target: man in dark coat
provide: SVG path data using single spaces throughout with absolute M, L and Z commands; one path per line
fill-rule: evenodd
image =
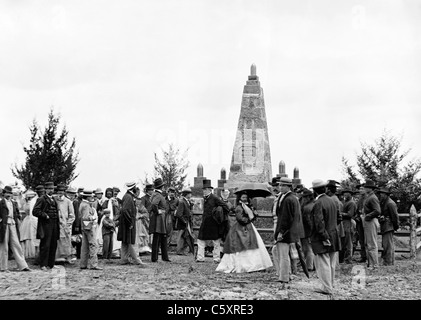
M 19 228 L 17 227 L 19 224 L 19 210 L 16 202 L 12 200 L 13 190 L 11 186 L 5 186 L 2 192 L 4 196 L 0 201 L 0 271 L 4 272 L 8 272 L 9 248 L 12 252 L 14 258 L 20 271 L 30 271 L 24 257 L 24 254 L 19 239 Z
M 365 246 L 364 228 L 363 225 L 362 218 L 363 206 L 366 195 L 365 194 L 364 189 L 361 184 L 357 184 L 356 187 L 358 190 L 358 196 L 357 207 L 355 217 L 357 236 L 357 240 L 354 246 L 356 249 L 357 241 L 360 245 L 360 260 L 358 260 L 358 262 L 363 263 L 367 261 L 367 254 Z
M 192 197 L 192 192 L 190 188 L 186 188 L 182 190 L 176 214 L 177 216 L 176 225 L 177 223 L 177 255 L 185 255 L 184 250 L 190 240 L 188 237 L 189 233 L 187 229 L 188 227 L 192 228 L 192 218 L 193 218 L 191 210 L 192 209 L 192 205 L 190 201 L 191 195 Z M 194 251 L 190 253 L 194 254 Z
M 136 219 L 137 209 L 135 201 L 136 197 L 134 189 L 135 189 L 137 184 L 134 182 L 130 182 L 125 184 L 127 191 L 123 197 L 122 202 L 119 218 L 119 224 L 117 236 L 117 240 L 121 241 L 121 260 L 122 264 L 130 264 L 130 258 L 134 261 L 133 263 L 140 266 L 144 267 L 145 265 L 140 259 L 137 251 L 135 250 L 134 245 L 136 241 Z
M 314 262 L 314 254 L 311 245 L 311 240 L 310 240 L 312 224 L 311 217 L 311 213 L 315 203 L 314 196 L 313 192 L 306 188 L 302 191 L 302 204 L 301 208 L 302 212 L 302 216 L 304 231 L 304 238 L 301 238 L 301 242 L 303 250 L 304 255 L 306 260 L 306 264 L 308 271 L 315 271 Z
M 399 227 L 399 218 L 397 210 L 397 205 L 390 197 L 391 192 L 389 188 L 384 187 L 379 190 L 381 210 L 381 214 L 379 218 L 380 222 L 380 229 L 382 236 L 382 245 L 383 251 L 381 256 L 383 261 L 383 265 L 394 265 L 395 257 L 395 250 L 393 237 L 395 232 Z
M 283 176 L 279 182 L 281 195 L 278 199 L 276 206 L 277 223 L 274 234 L 274 238 L 276 242 L 276 251 L 277 257 L 273 259 L 278 263 L 277 269 L 279 273 L 279 281 L 282 282 L 282 288 L 285 288 L 285 284 L 290 281 L 291 264 L 289 252 L 291 244 L 295 245 L 295 243 L 299 241 L 303 233 L 303 228 L 300 210 L 299 200 L 292 191 L 292 180 Z
M 151 261 L 156 263 L 158 259 L 159 247 L 161 247 L 161 252 L 162 260 L 164 261 L 171 262 L 168 256 L 167 243 L 166 215 L 168 211 L 168 204 L 165 198 L 162 194 L 165 184 L 161 178 L 157 178 L 154 182 L 154 186 L 155 190 L 151 197 L 151 212 L 149 228 L 149 233 L 153 234 L 152 247 Z
M 340 183 L 334 180 L 327 180 L 326 191 L 326 195 L 332 198 L 334 201 L 337 207 L 339 219 L 338 220 L 338 231 L 341 242 L 342 244 L 344 241 L 345 234 L 344 227 L 342 221 L 342 217 L 340 214 L 343 210 L 343 204 L 339 198 L 338 195 L 337 188 L 340 184 Z M 338 260 L 336 266 L 338 269 L 339 267 L 339 263 L 343 263 L 344 248 L 341 246 L 342 249 L 340 250 L 337 258 Z
M 84 189 L 83 187 L 79 187 L 77 191 L 77 195 L 75 199 L 73 201 L 73 205 L 74 209 L 75 219 L 72 225 L 72 239 L 77 241 L 72 241 L 72 245 L 75 247 L 76 251 L 76 258 L 80 260 L 81 252 L 81 248 L 82 242 L 81 244 L 82 235 L 81 222 L 81 218 L 79 212 L 80 203 L 82 202 L 82 193 Z
M 166 197 L 166 199 L 168 203 L 168 211 L 166 215 L 167 238 L 167 247 L 169 247 L 171 243 L 172 237 L 173 232 L 175 224 L 175 215 L 178 205 L 179 201 L 175 194 L 177 190 L 173 187 L 169 187 L 168 189 L 168 193 Z
M 343 262 L 350 264 L 352 263 L 353 247 L 352 241 L 353 227 L 353 223 L 357 209 L 357 205 L 353 198 L 354 191 L 349 188 L 342 190 L 342 194 L 345 200 L 341 214 L 343 222 L 344 231 L 346 236 L 342 238 L 342 242 Z
M 39 264 L 42 270 L 47 270 L 47 266 L 52 269 L 55 264 L 55 258 L 57 246 L 57 241 L 59 240 L 60 230 L 58 206 L 55 199 L 52 197 L 55 187 L 53 182 L 47 182 L 44 187 L 45 189 L 45 195 L 38 198 L 33 210 L 33 216 L 38 217 L 37 233 L 36 238 L 41 239 L 40 244 Z
M 206 240 L 212 240 L 214 248 L 213 249 L 213 260 L 216 264 L 220 262 L 221 250 L 221 239 L 225 226 L 221 221 L 228 221 L 227 215 L 228 217 L 229 209 L 227 204 L 218 197 L 212 193 L 213 188 L 211 185 L 211 180 L 204 179 L 203 182 L 204 206 L 201 225 L 199 231 L 197 242 L 198 248 L 196 262 L 205 262 L 205 252 Z M 218 211 L 227 218 L 225 219 L 220 219 L 216 216 Z
M 315 255 L 315 263 L 317 275 L 322 285 L 322 289 L 316 289 L 316 292 L 330 295 L 333 294 L 333 286 L 338 252 L 341 248 L 337 222 L 340 217 L 337 207 L 333 199 L 326 195 L 326 182 L 318 179 L 312 182 L 313 190 L 316 196 L 315 203 L 311 215 L 312 219 L 311 242 L 312 248 Z
M 380 227 L 378 220 L 378 216 L 379 216 L 381 212 L 380 203 L 377 197 L 373 191 L 377 188 L 373 180 L 367 180 L 363 185 L 366 196 L 363 205 L 363 211 L 362 216 L 364 231 L 365 243 L 368 261 L 368 269 L 374 269 L 378 267 L 378 253 L 377 234 Z

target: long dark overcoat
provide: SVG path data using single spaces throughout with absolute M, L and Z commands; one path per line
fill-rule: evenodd
M 302 224 L 301 211 L 300 205 L 298 200 L 295 195 L 291 191 L 285 195 L 281 203 L 279 204 L 281 197 L 279 197 L 276 206 L 276 214 L 278 218 L 274 236 L 275 241 L 280 233 L 283 235 L 283 239 L 279 242 L 288 243 L 295 243 L 299 241 L 301 237 L 304 237 L 304 229 Z
M 166 215 L 169 209 L 168 203 L 163 195 L 159 191 L 155 191 L 151 197 L 151 210 L 150 215 L 149 234 L 157 233 L 162 234 L 167 234 L 166 223 Z
M 134 195 L 128 190 L 123 197 L 122 202 L 119 219 L 119 224 L 117 236 L 117 240 L 118 240 L 125 244 L 135 244 L 136 236 L 136 216 L 137 210 Z
M 58 215 L 56 219 L 51 219 L 47 218 L 48 216 L 47 212 L 49 211 L 50 207 L 54 205 L 58 207 L 53 197 L 51 200 L 47 195 L 42 195 L 44 196 L 39 197 L 36 202 L 33 209 L 33 216 L 38 218 L 36 239 L 43 239 L 45 234 L 45 230 L 48 224 L 52 223 L 56 223 L 58 232 L 57 233 L 57 240 L 59 240 L 60 234 L 60 225 Z M 57 213 L 58 209 L 57 207 Z
M 204 202 L 204 206 L 201 225 L 199 230 L 198 239 L 203 240 L 216 240 L 222 238 L 223 234 L 226 229 L 226 224 L 219 224 L 213 216 L 213 210 L 219 206 L 221 206 L 225 214 L 228 217 L 229 209 L 226 203 L 220 199 L 215 195 L 211 193 L 208 197 L 205 197 Z
M 1 199 L 0 202 L 0 220 L 1 218 L 0 227 L 0 242 L 1 244 L 4 240 L 7 226 L 7 223 L 9 212 L 5 199 Z M 20 236 L 19 231 L 18 224 L 19 226 L 19 211 L 16 202 L 12 201 L 13 207 L 13 214 L 14 220 L 16 224 L 16 228 L 18 237 Z
M 312 220 L 311 243 L 314 254 L 321 254 L 339 251 L 341 247 L 337 224 L 339 212 L 336 205 L 335 201 L 330 197 L 323 193 L 315 202 L 311 215 Z M 331 246 L 325 246 L 322 242 L 325 240 L 330 240 Z
M 399 227 L 399 218 L 397 210 L 397 206 L 395 202 L 389 197 L 386 200 L 381 202 L 381 211 L 380 230 L 382 234 L 383 234 L 390 231 L 394 231 L 398 229 Z

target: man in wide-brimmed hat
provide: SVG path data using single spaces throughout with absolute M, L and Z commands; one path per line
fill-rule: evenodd
M 83 270 L 88 268 L 92 270 L 102 270 L 102 268 L 98 266 L 98 244 L 96 236 L 98 224 L 97 223 L 97 215 L 96 211 L 92 205 L 94 194 L 93 190 L 85 188 L 81 194 L 82 198 L 79 208 L 79 213 L 81 221 L 82 238 L 81 247 L 81 252 L 79 268 Z
M 296 242 L 300 241 L 300 238 L 304 237 L 304 234 L 300 209 L 300 205 L 298 199 L 292 191 L 293 186 L 291 178 L 282 177 L 279 182 L 281 195 L 276 202 L 276 207 L 277 223 L 275 228 L 274 237 L 276 244 L 276 257 L 274 257 L 275 265 L 277 271 L 279 275 L 279 280 L 282 284 L 282 289 L 284 289 L 286 285 L 290 280 L 291 265 L 290 256 L 290 252 L 291 246 L 295 246 Z
M 356 201 L 357 207 L 355 217 L 354 219 L 356 223 L 356 239 L 354 243 L 354 253 L 358 243 L 360 244 L 360 258 L 357 262 L 363 263 L 367 261 L 367 254 L 365 246 L 364 228 L 363 225 L 362 218 L 363 206 L 366 195 L 362 183 L 356 183 L 355 188 L 358 193 L 358 201 Z M 353 195 L 357 195 L 357 193 Z
M 54 268 L 57 245 L 60 235 L 60 226 L 58 206 L 56 201 L 52 196 L 56 187 L 53 182 L 48 182 L 44 184 L 45 194 L 37 200 L 33 210 L 33 215 L 38 218 L 37 233 L 37 239 L 40 239 L 40 250 L 39 263 L 42 270 L 47 270 L 47 267 L 51 269 Z
M 213 249 L 212 253 L 214 262 L 219 263 L 221 259 L 221 241 L 226 225 L 222 223 L 220 224 L 214 217 L 214 211 L 217 207 L 221 207 L 223 214 L 227 217 L 229 213 L 229 209 L 225 202 L 215 195 L 213 193 L 213 188 L 211 184 L 211 180 L 205 179 L 203 182 L 204 208 L 197 241 L 198 248 L 196 262 L 205 262 L 205 251 L 206 241 L 210 239 L 213 243 Z
M 175 187 L 169 187 L 167 191 L 166 200 L 168 203 L 168 207 L 169 207 L 166 218 L 167 234 L 167 243 L 168 247 L 170 246 L 172 238 L 175 222 L 175 213 L 177 209 L 179 202 L 178 198 L 176 196 L 176 191 Z
M 93 205 L 97 212 L 98 216 L 98 223 L 100 223 L 103 213 L 103 209 L 102 205 L 105 199 L 103 197 L 103 192 L 101 188 L 98 188 L 94 190 L 94 201 L 92 205 Z
M 71 238 L 71 233 L 72 225 L 75 219 L 74 209 L 72 201 L 63 195 L 67 189 L 65 185 L 59 184 L 57 187 L 57 193 L 56 200 L 58 207 L 59 212 L 60 228 L 60 237 L 57 244 L 56 258 L 56 262 L 63 262 L 73 264 L 71 260 L 72 249 Z
M 343 224 L 345 233 L 345 237 L 342 238 L 342 248 L 341 252 L 343 252 L 343 261 L 348 264 L 352 263 L 353 248 L 352 235 L 353 237 L 354 227 L 355 221 L 354 220 L 356 213 L 357 209 L 357 205 L 353 198 L 354 191 L 350 188 L 346 188 L 341 191 L 344 198 L 344 203 L 343 208 L 341 214 L 343 220 Z
M 315 291 L 323 294 L 332 295 L 338 251 L 341 249 L 340 239 L 337 227 L 339 215 L 335 201 L 330 197 L 326 195 L 326 187 L 327 183 L 322 180 L 318 179 L 312 182 L 313 191 L 316 197 L 314 206 L 312 212 L 312 220 L 311 243 L 313 251 L 315 255 L 315 265 L 318 278 L 322 285 L 321 289 L 316 289 Z
M 16 203 L 12 201 L 13 191 L 12 186 L 5 186 L 2 191 L 3 197 L 0 201 L 0 271 L 4 272 L 8 272 L 9 249 L 13 252 L 13 256 L 20 271 L 30 271 L 24 257 L 24 255 L 19 239 L 19 229 L 17 228 L 19 221 L 19 211 Z
M 70 186 L 66 189 L 65 193 L 66 197 L 73 203 L 74 198 L 75 199 L 77 191 L 74 187 L 70 187 Z
M 192 194 L 192 190 L 189 188 L 183 188 L 176 212 L 177 218 L 176 222 L 177 226 L 177 247 L 176 251 L 178 255 L 187 255 L 184 251 L 188 245 L 189 237 L 189 232 L 188 227 L 191 231 L 193 221 L 192 220 L 193 216 L 191 211 L 192 209 L 192 204 L 190 201 Z M 192 253 L 194 256 L 194 249 Z
M 394 265 L 395 257 L 395 250 L 393 237 L 395 232 L 399 227 L 399 218 L 397 210 L 397 205 L 390 197 L 391 192 L 390 188 L 386 187 L 381 187 L 378 191 L 380 198 L 381 214 L 379 218 L 380 222 L 380 229 L 382 236 L 382 245 L 383 251 L 381 255 L 384 265 Z
M 136 193 L 135 189 L 138 183 L 132 181 L 125 184 L 126 192 L 122 199 L 122 204 L 120 212 L 119 221 L 119 225 L 118 229 L 117 240 L 121 241 L 121 264 L 127 264 L 132 263 L 144 267 L 145 265 L 139 257 L 137 250 L 135 250 L 136 236 L 136 221 L 137 209 L 135 201 L 136 197 Z
M 154 179 L 154 192 L 151 197 L 151 212 L 149 228 L 149 233 L 153 235 L 152 246 L 151 261 L 156 263 L 158 259 L 159 247 L 161 248 L 161 256 L 163 261 L 171 262 L 168 256 L 167 243 L 167 237 L 166 218 L 169 208 L 168 204 L 163 195 L 163 189 L 165 184 L 161 178 Z
M 82 235 L 81 224 L 81 220 L 79 208 L 83 198 L 82 196 L 83 190 L 84 192 L 84 187 L 79 187 L 77 190 L 77 195 L 72 202 L 74 207 L 75 219 L 72 225 L 72 244 L 74 247 L 76 251 L 76 259 L 80 259 L 81 251 L 81 243 Z
M 362 185 L 364 189 L 365 199 L 363 205 L 362 220 L 364 229 L 364 233 L 366 249 L 368 261 L 368 268 L 373 270 L 378 267 L 378 254 L 377 233 L 380 228 L 378 218 L 381 212 L 380 203 L 378 198 L 374 192 L 377 187 L 374 181 L 370 180 L 366 180 L 366 182 Z
M 344 240 L 342 239 L 345 237 L 345 233 L 344 228 L 342 221 L 342 217 L 340 214 L 343 210 L 343 204 L 339 199 L 337 195 L 337 189 L 340 184 L 340 183 L 335 180 L 331 179 L 332 180 L 327 180 L 326 189 L 326 195 L 332 198 L 337 206 L 338 214 L 339 220 L 338 218 L 338 223 L 339 235 L 341 239 L 341 244 Z M 340 250 L 340 251 L 337 257 L 338 257 L 338 262 L 336 265 L 337 268 L 339 268 L 339 263 L 343 263 L 343 250 Z

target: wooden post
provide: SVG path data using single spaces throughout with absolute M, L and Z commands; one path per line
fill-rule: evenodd
M 414 205 L 412 205 L 410 209 L 410 215 L 409 213 L 410 219 L 410 239 L 409 243 L 410 247 L 410 258 L 416 259 L 417 243 L 417 212 Z

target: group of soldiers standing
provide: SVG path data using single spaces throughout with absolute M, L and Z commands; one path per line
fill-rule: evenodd
M 279 280 L 285 285 L 291 280 L 291 273 L 296 271 L 297 258 L 291 259 L 298 243 L 302 247 L 307 267 L 310 272 L 315 270 L 322 285 L 321 293 L 332 294 L 335 271 L 339 263 L 351 264 L 357 244 L 359 241 L 361 257 L 358 262 L 367 264 L 368 270 L 375 270 L 379 265 L 377 235 L 379 230 L 382 236 L 382 252 L 381 256 L 383 265 L 393 265 L 395 256 L 393 237 L 394 233 L 399 227 L 397 208 L 396 203 L 390 198 L 391 190 L 385 187 L 378 188 L 373 181 L 369 180 L 353 189 L 347 188 L 338 191 L 339 183 L 333 180 L 324 181 L 316 180 L 312 182 L 312 190 L 304 188 L 293 188 L 291 179 L 285 178 L 273 178 L 272 184 L 276 197 L 273 210 L 275 245 L 273 249 L 273 254 Z

